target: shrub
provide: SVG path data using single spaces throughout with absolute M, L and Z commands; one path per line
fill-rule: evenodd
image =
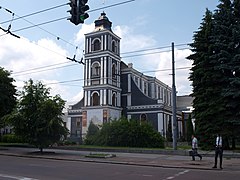
M 160 134 L 159 132 L 155 131 L 151 125 L 147 123 L 143 123 L 141 124 L 137 121 L 133 120 L 122 119 L 118 120 L 112 121 L 111 122 L 103 124 L 102 128 L 100 130 L 96 131 L 95 135 L 87 136 L 85 142 L 85 144 L 94 145 L 106 146 L 131 147 L 137 147 L 158 148 L 163 148 L 164 146 L 164 139 Z
M 4 135 L 3 135 L 1 140 L 3 141 L 1 142 L 10 143 L 24 143 L 23 139 L 18 136 L 17 136 L 14 134 L 6 134 Z

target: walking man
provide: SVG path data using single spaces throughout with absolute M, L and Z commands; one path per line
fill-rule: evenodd
M 220 161 L 220 169 L 224 169 L 222 167 L 222 163 L 223 149 L 222 144 L 223 146 L 222 141 L 222 136 L 219 134 L 218 133 L 216 140 L 215 155 L 215 163 L 213 167 L 213 168 L 217 168 L 217 160 L 219 155 Z
M 198 142 L 196 136 L 195 138 L 193 134 L 192 136 L 192 151 L 193 149 L 192 156 L 192 160 L 195 161 L 195 156 L 197 156 L 201 159 L 199 160 L 202 160 L 202 156 L 200 154 L 199 155 L 197 150 L 198 148 Z

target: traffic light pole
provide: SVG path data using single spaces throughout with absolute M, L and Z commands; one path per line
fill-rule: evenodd
M 172 41 L 172 108 L 173 130 L 172 128 L 173 134 L 173 149 L 176 150 L 177 150 L 177 127 L 176 110 L 176 94 L 175 77 L 175 65 L 174 48 L 174 44 Z

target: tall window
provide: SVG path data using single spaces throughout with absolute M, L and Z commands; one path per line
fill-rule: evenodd
M 147 95 L 147 90 L 148 86 L 146 85 L 148 85 L 145 81 L 144 83 L 144 94 Z
M 100 64 L 97 62 L 96 62 L 92 64 L 92 76 L 100 76 Z
M 97 40 L 94 40 L 93 45 L 93 51 L 97 51 L 101 49 L 101 43 L 99 39 L 95 39 Z
M 95 91 L 92 95 L 92 104 L 93 106 L 97 106 L 100 105 L 100 98 L 98 93 L 96 92 Z
M 112 51 L 115 52 L 116 52 L 116 45 L 115 41 L 112 41 Z
M 112 98 L 112 105 L 115 106 L 116 106 L 116 93 L 113 93 Z
M 116 78 L 116 65 L 114 63 L 112 66 L 112 77 L 115 78 Z

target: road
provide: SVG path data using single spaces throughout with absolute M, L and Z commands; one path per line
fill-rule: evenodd
M 234 180 L 238 180 L 240 176 L 240 172 L 236 171 L 212 170 L 200 170 L 173 168 L 148 167 L 144 166 L 123 165 L 119 164 L 101 163 L 86 162 L 74 161 L 56 160 L 44 159 L 30 158 L 20 157 L 4 156 L 0 155 L 0 180 L 171 180 L 202 180 L 215 179 L 222 180 L 229 179 Z

